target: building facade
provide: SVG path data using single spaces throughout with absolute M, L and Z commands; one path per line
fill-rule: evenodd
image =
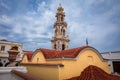
M 4 40 L 0 40 L 0 66 L 2 67 L 7 66 L 7 65 L 9 61 L 8 59 L 9 55 L 8 51 L 12 48 L 15 47 L 18 49 L 19 53 L 17 56 L 16 61 L 16 62 L 20 62 L 18 61 L 22 60 L 23 53 L 22 50 L 22 44 L 20 43 L 12 42 L 2 39 Z
M 111 52 L 105 52 L 101 53 L 101 54 L 104 59 L 108 61 L 110 68 L 112 72 L 112 73 L 117 74 L 119 74 L 120 76 L 120 51 L 113 51 Z
M 54 25 L 54 35 L 51 40 L 52 46 L 53 49 L 58 50 L 64 50 L 68 49 L 69 45 L 69 41 L 70 41 L 67 35 L 66 36 L 67 23 L 63 20 L 65 20 L 65 13 L 63 12 L 64 10 L 61 5 L 60 5 L 57 10 L 56 17 L 56 21 Z
M 28 74 L 30 74 L 34 76 L 38 77 L 44 80 L 64 80 L 68 79 L 72 77 L 79 76 L 84 69 L 90 65 L 93 65 L 98 67 L 106 72 L 110 74 L 111 72 L 107 61 L 104 60 L 100 54 L 95 48 L 88 46 L 82 46 L 82 47 L 70 49 L 64 50 L 55 50 L 45 49 L 41 48 L 36 50 L 36 51 L 31 54 L 32 53 L 26 55 L 25 54 L 21 63 L 22 66 L 26 66 L 28 70 Z

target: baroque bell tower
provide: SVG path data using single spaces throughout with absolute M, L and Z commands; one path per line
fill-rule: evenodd
M 69 41 L 69 39 L 67 35 L 66 36 L 67 23 L 64 21 L 65 15 L 64 11 L 63 13 L 64 10 L 60 4 L 57 10 L 56 17 L 56 22 L 54 24 L 54 35 L 51 40 L 52 46 L 53 49 L 58 50 L 64 50 L 68 49 L 70 39 Z

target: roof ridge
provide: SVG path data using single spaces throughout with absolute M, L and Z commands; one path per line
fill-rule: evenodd
M 58 50 L 53 50 L 49 49 L 41 48 L 40 49 L 45 57 L 45 58 L 49 59 L 50 58 L 63 58 L 61 57 L 68 58 L 75 58 L 79 53 L 81 51 L 86 48 L 91 47 L 89 46 L 81 46 L 81 47 L 69 49 L 65 50 L 60 50 L 62 51 Z
M 58 52 L 70 50 L 81 48 L 84 47 L 82 48 L 87 47 L 91 47 L 89 46 L 82 46 L 80 47 L 72 48 L 64 50 L 57 50 L 44 48 L 39 48 L 41 51 L 41 49 L 48 50 L 58 51 Z

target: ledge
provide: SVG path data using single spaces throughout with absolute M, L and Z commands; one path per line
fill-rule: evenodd
M 26 80 L 42 80 L 38 78 L 33 76 L 26 73 L 20 72 L 21 71 L 12 70 L 11 72 L 20 77 Z
M 64 67 L 64 65 L 62 64 L 57 64 L 45 63 L 19 63 L 22 65 L 34 65 L 47 66 L 53 66 Z
M 20 66 L 22 67 L 0 67 L 0 73 L 8 73 L 12 71 L 13 70 L 22 71 L 20 72 L 25 72 L 26 74 L 27 70 L 26 67 Z

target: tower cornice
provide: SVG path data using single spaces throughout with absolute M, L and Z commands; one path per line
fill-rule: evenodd
M 64 25 L 66 27 L 67 27 L 67 23 L 65 22 L 57 22 L 57 20 L 54 24 L 54 27 Z

